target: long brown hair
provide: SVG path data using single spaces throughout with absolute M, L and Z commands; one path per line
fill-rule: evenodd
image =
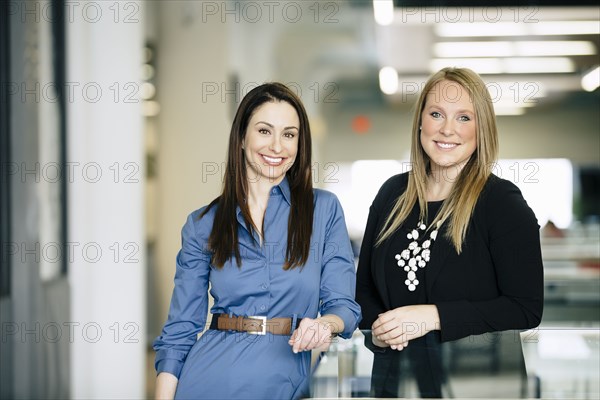
M 473 210 L 497 159 L 498 149 L 498 137 L 495 116 L 490 95 L 482 79 L 472 70 L 464 68 L 444 68 L 430 77 L 423 89 L 416 105 L 412 129 L 411 160 L 412 169 L 409 175 L 407 189 L 397 200 L 378 237 L 377 246 L 391 236 L 406 219 L 417 201 L 420 208 L 420 219 L 427 220 L 427 201 L 426 197 L 427 181 L 431 161 L 421 145 L 420 136 L 421 116 L 429 93 L 436 84 L 445 80 L 459 83 L 469 94 L 474 108 L 476 123 L 476 149 L 458 176 L 449 196 L 446 200 L 430 226 L 434 226 L 439 222 L 450 220 L 446 235 L 452 242 L 457 252 L 461 252 L 462 246 Z
M 248 181 L 245 156 L 242 146 L 249 122 L 256 109 L 267 102 L 287 101 L 296 111 L 299 118 L 299 138 L 297 155 L 294 163 L 286 172 L 291 194 L 291 204 L 288 225 L 287 246 L 284 270 L 292 269 L 305 264 L 309 255 L 314 210 L 311 163 L 311 133 L 307 114 L 299 97 L 285 85 L 274 82 L 261 85 L 251 90 L 242 100 L 237 110 L 230 132 L 227 160 L 223 189 L 221 195 L 211 202 L 198 218 L 202 218 L 213 206 L 217 206 L 213 226 L 208 243 L 209 248 L 212 253 L 212 264 L 218 268 L 222 268 L 227 260 L 234 256 L 239 267 L 241 267 L 236 210 L 239 205 L 249 233 L 257 230 L 253 223 L 247 203 Z

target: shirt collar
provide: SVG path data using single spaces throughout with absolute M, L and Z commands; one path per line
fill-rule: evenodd
M 291 192 L 288 180 L 286 175 L 280 184 L 276 185 L 271 188 L 271 195 L 281 193 L 287 203 L 291 206 Z M 236 214 L 238 217 L 238 221 L 242 222 L 240 215 L 241 215 L 241 209 L 238 204 L 236 208 Z
M 291 192 L 288 180 L 286 175 L 280 184 L 273 187 L 272 190 L 272 194 L 276 193 L 276 190 L 280 190 L 279 191 L 283 196 L 289 205 L 291 205 Z

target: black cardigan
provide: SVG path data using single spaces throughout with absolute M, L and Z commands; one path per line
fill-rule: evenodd
M 540 246 L 539 227 L 534 214 L 522 196 L 520 191 L 512 182 L 490 175 L 475 207 L 460 256 L 446 235 L 445 223 L 441 227 L 431 254 L 431 260 L 427 265 L 426 293 L 429 303 L 437 305 L 441 327 L 441 342 L 455 340 L 471 335 L 514 329 L 529 329 L 538 326 L 541 320 L 543 307 L 543 269 Z M 380 313 L 390 310 L 390 303 L 387 293 L 384 269 L 384 256 L 388 253 L 389 239 L 376 248 L 375 242 L 385 220 L 397 199 L 407 187 L 409 172 L 392 177 L 382 186 L 371 207 L 359 257 L 357 276 L 356 298 L 362 309 L 362 319 L 359 329 L 370 329 Z M 397 290 L 406 290 L 405 285 Z

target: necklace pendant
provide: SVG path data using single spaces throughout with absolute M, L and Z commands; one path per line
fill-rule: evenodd
M 431 254 L 431 247 L 436 239 L 440 223 L 437 223 L 434 230 L 429 235 L 429 239 L 423 240 L 420 246 L 418 241 L 419 235 L 419 230 L 424 231 L 423 236 L 425 236 L 427 227 L 421 220 L 417 224 L 417 228 L 412 230 L 407 234 L 407 238 L 411 240 L 407 248 L 400 253 L 395 255 L 395 259 L 399 267 L 403 268 L 407 274 L 407 278 L 404 282 L 410 292 L 415 291 L 419 283 L 416 274 L 418 268 L 424 268 L 430 260 Z

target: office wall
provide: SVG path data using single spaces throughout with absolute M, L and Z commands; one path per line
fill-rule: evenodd
M 531 109 L 523 116 L 501 116 L 497 117 L 499 134 L 501 158 L 568 158 L 576 164 L 600 164 L 600 117 L 597 111 L 598 101 L 590 95 L 590 101 L 585 104 L 575 104 L 565 103 L 549 108 Z M 339 110 L 333 115 L 328 115 L 328 124 L 327 135 L 324 140 L 323 159 L 330 161 L 353 161 L 359 159 L 407 159 L 410 148 L 410 131 L 412 123 L 412 111 L 407 109 L 391 110 L 375 110 L 364 107 L 348 110 Z M 352 119 L 360 114 L 368 116 L 371 122 L 371 127 L 368 133 L 359 135 L 352 131 Z
M 206 96 L 207 87 L 220 87 L 227 82 L 229 70 L 227 41 L 228 37 L 227 27 L 216 19 L 203 22 L 194 8 L 200 6 L 200 2 L 176 2 L 160 3 L 158 14 L 157 72 L 158 100 L 162 106 L 158 121 L 158 196 L 156 207 L 158 218 L 157 245 L 154 298 L 149 299 L 152 325 L 149 332 L 158 333 L 165 321 L 173 285 L 176 255 L 181 245 L 180 232 L 188 214 L 206 204 L 219 194 L 221 186 L 220 172 L 221 164 L 225 159 L 226 146 L 230 124 L 227 111 L 230 104 L 222 101 L 220 92 L 216 95 Z

